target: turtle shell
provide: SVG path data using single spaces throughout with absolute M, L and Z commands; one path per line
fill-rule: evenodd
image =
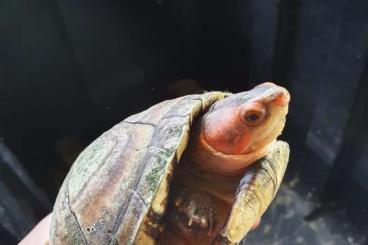
M 200 95 L 190 95 L 162 102 L 138 114 L 129 117 L 104 133 L 92 143 L 79 155 L 65 179 L 57 197 L 53 212 L 50 234 L 50 244 L 153 244 L 157 240 L 157 236 L 160 232 L 158 224 L 165 211 L 172 173 L 188 143 L 190 130 L 194 118 L 203 112 L 216 101 L 225 97 L 226 93 L 218 92 L 210 92 Z

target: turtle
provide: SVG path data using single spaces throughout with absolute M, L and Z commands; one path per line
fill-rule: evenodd
M 289 147 L 287 143 L 276 139 L 284 129 L 290 96 L 286 89 L 271 82 L 265 82 L 248 91 L 233 94 L 228 92 L 205 92 L 201 94 L 188 95 L 159 103 L 140 113 L 128 117 L 105 132 L 90 144 L 75 160 L 60 189 L 54 205 L 50 230 L 50 244 L 237 244 L 254 228 L 274 197 L 281 183 L 289 159 Z

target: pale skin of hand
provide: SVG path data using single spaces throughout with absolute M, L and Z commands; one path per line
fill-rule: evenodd
M 51 214 L 49 214 L 36 225 L 18 245 L 48 245 L 49 243 L 49 232 L 51 221 Z

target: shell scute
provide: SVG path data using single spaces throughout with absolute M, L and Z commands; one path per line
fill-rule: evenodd
M 72 167 L 62 186 L 55 204 L 50 239 L 50 244 L 107 244 L 128 244 L 134 242 L 145 219 L 151 211 L 159 218 L 165 208 L 168 190 L 175 162 L 179 160 L 188 142 L 190 127 L 195 117 L 215 101 L 222 98 L 223 94 L 218 92 L 199 95 L 191 95 L 159 103 L 143 112 L 129 117 L 103 134 L 82 152 Z

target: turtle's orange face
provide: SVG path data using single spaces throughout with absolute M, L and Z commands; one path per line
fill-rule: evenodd
M 286 89 L 271 83 L 264 83 L 247 92 L 235 94 L 217 102 L 213 106 L 206 114 L 203 118 L 202 123 L 203 137 L 207 144 L 215 150 L 224 154 L 236 155 L 243 154 L 250 154 L 266 147 L 276 139 L 281 133 L 284 127 L 290 96 Z

